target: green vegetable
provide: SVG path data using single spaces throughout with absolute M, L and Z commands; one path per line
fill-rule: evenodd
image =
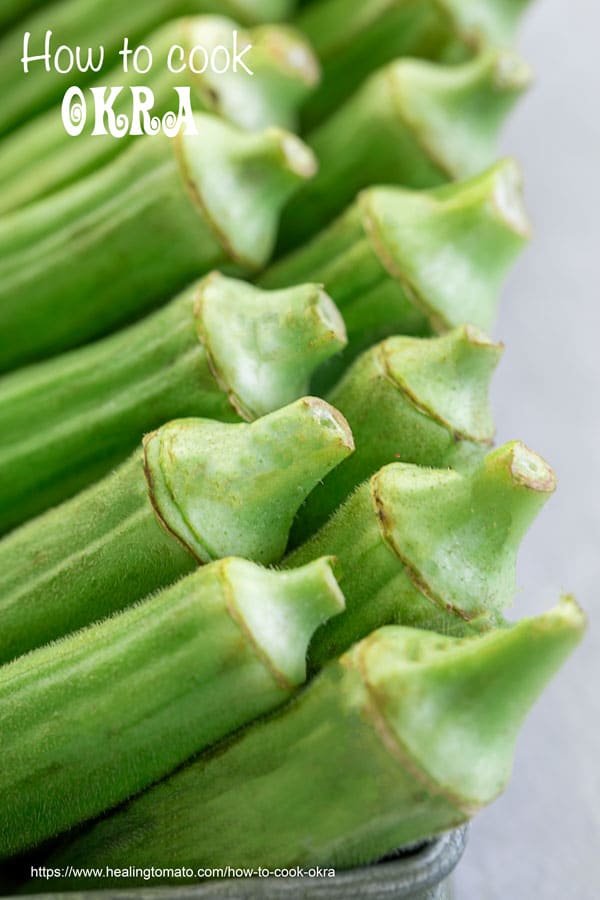
M 209 565 L 135 607 L 0 668 L 0 725 L 2 732 L 2 770 L 0 774 L 0 858 L 15 854 L 114 806 L 170 772 L 195 753 L 285 701 L 306 676 L 306 649 L 314 628 L 343 609 L 343 599 L 327 560 L 319 560 L 295 572 L 273 573 L 240 559 L 231 558 Z
M 196 415 L 226 421 L 249 420 L 272 411 L 307 393 L 310 376 L 316 365 L 344 345 L 344 326 L 333 303 L 315 284 L 271 292 L 213 273 L 147 319 L 103 340 L 0 378 L 0 531 L 5 531 L 68 497 L 110 471 L 135 448 L 143 434 L 172 418 Z
M 0 27 L 4 29 L 12 25 L 21 18 L 35 9 L 48 3 L 50 0 L 4 0 L 0 9 Z
M 286 564 L 295 567 L 326 554 L 339 559 L 338 578 L 346 599 L 347 612 L 317 632 L 309 650 L 312 668 L 318 668 L 378 627 L 388 624 L 400 624 L 458 635 L 474 633 L 498 623 L 502 609 L 512 601 L 515 591 L 515 568 L 519 542 L 556 487 L 555 475 L 546 462 L 519 442 L 508 443 L 488 454 L 478 465 L 461 472 L 396 463 L 386 466 L 365 482 L 311 539 L 286 558 Z
M 299 245 L 339 214 L 360 189 L 372 184 L 398 184 L 413 188 L 430 188 L 455 179 L 472 176 L 495 160 L 498 131 L 530 79 L 530 71 L 520 58 L 510 51 L 490 50 L 461 65 L 440 65 L 417 60 L 401 59 L 373 75 L 348 102 L 320 127 L 309 134 L 307 141 L 319 160 L 319 173 L 287 206 L 282 219 L 278 248 L 280 253 Z
M 96 86 L 124 88 L 113 106 L 115 115 L 131 115 L 130 87 L 142 85 L 152 89 L 154 97 L 153 116 L 178 108 L 174 86 L 190 84 L 194 108 L 213 112 L 241 127 L 257 130 L 273 124 L 296 131 L 297 121 L 296 111 L 301 101 L 318 79 L 318 65 L 308 45 L 296 31 L 280 26 L 264 26 L 245 33 L 231 20 L 214 15 L 192 19 L 181 19 L 163 26 L 144 41 L 153 53 L 154 65 L 147 75 L 141 75 L 131 68 L 125 74 L 121 63 L 96 78 Z M 133 138 L 128 134 L 118 140 L 112 135 L 91 135 L 95 117 L 89 116 L 83 134 L 75 139 L 68 134 L 63 124 L 59 105 L 33 119 L 4 140 L 0 160 L 0 213 L 4 213 L 51 193 L 100 167 L 118 154 Z M 236 30 L 239 50 L 250 44 L 252 48 L 244 57 L 244 61 L 254 74 L 250 76 L 245 70 L 216 74 L 209 69 L 203 74 L 184 73 L 177 75 L 170 72 L 167 66 L 168 53 L 173 44 L 182 47 L 187 55 L 196 44 L 205 47 L 208 53 L 219 45 L 231 48 Z
M 200 419 L 182 419 L 171 422 L 145 438 L 143 452 L 138 452 L 111 476 L 18 529 L 0 542 L 0 661 L 5 661 L 129 605 L 194 570 L 197 564 L 233 555 L 268 564 L 283 555 L 294 514 L 314 485 L 353 450 L 352 436 L 343 417 L 323 400 L 304 398 L 250 424 L 226 424 Z
M 325 366 L 318 384 L 319 390 L 332 384 L 343 369 L 362 349 L 391 334 L 428 334 L 445 331 L 466 321 L 489 332 L 494 324 L 498 297 L 505 275 L 529 238 L 529 225 L 522 201 L 520 172 L 513 160 L 506 160 L 470 180 L 426 191 L 411 191 L 398 188 L 371 188 L 364 191 L 340 219 L 302 248 L 268 268 L 259 281 L 264 286 L 274 288 L 309 281 L 322 282 L 344 315 L 348 336 L 348 349 L 339 359 Z
M 258 134 L 243 133 L 211 116 L 196 114 L 198 134 L 170 140 L 159 136 L 143 138 L 96 174 L 41 202 L 0 220 L 0 371 L 48 356 L 100 336 L 152 308 L 212 268 L 252 271 L 262 267 L 271 253 L 282 204 L 299 183 L 314 171 L 313 155 L 296 137 L 274 128 Z
M 487 397 L 489 382 L 503 349 L 469 326 L 463 326 L 442 337 L 426 339 L 393 337 L 378 345 L 357 360 L 327 398 L 346 418 L 352 430 L 357 450 L 316 486 L 298 512 L 291 535 L 291 543 L 294 547 L 313 534 L 358 485 L 386 464 L 397 460 L 422 466 L 443 467 L 479 459 L 485 445 L 492 442 L 494 428 Z
M 45 859 L 45 866 L 181 867 L 324 865 L 342 869 L 371 862 L 399 846 L 425 838 L 464 822 L 503 791 L 511 770 L 516 738 L 523 720 L 543 688 L 583 636 L 585 617 L 572 599 L 566 599 L 549 613 L 479 637 L 463 640 L 400 627 L 382 628 L 331 665 L 295 701 L 264 722 L 256 723 L 236 740 L 204 755 Z M 111 878 L 78 878 L 80 887 L 107 886 Z M 55 891 L 65 884 L 52 882 Z M 29 891 L 41 886 L 32 881 Z
M 3 101 L 0 107 L 0 134 L 8 131 L 59 100 L 70 84 L 85 85 L 95 78 L 92 69 L 71 72 L 71 81 L 52 66 L 48 72 L 42 62 L 32 63 L 26 76 L 20 61 L 23 55 L 23 37 L 25 32 L 30 32 L 29 56 L 44 54 L 46 31 L 53 32 L 51 47 L 53 53 L 62 45 L 82 48 L 82 61 L 86 63 L 88 47 L 92 49 L 92 62 L 98 67 L 100 46 L 104 47 L 104 65 L 111 65 L 122 62 L 116 53 L 123 48 L 124 37 L 128 37 L 130 49 L 134 49 L 156 27 L 180 15 L 217 14 L 227 15 L 245 24 L 276 21 L 285 18 L 290 11 L 291 0 L 148 0 L 128 2 L 121 0 L 56 0 L 38 11 L 33 11 L 0 39 L 0 91 Z M 62 68 L 68 63 L 63 55 L 59 61 Z
M 296 17 L 296 24 L 308 37 L 322 62 L 323 70 L 322 84 L 307 101 L 303 113 L 304 127 L 314 127 L 344 101 L 372 71 L 401 56 L 421 57 L 436 60 L 448 59 L 457 61 L 486 46 L 507 46 L 513 43 L 519 19 L 530 0 L 394 0 L 379 0 L 375 2 L 360 0 L 316 0 Z

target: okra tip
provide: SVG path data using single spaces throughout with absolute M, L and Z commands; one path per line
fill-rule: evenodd
M 302 85 L 307 89 L 313 88 L 319 83 L 321 76 L 321 69 L 319 61 L 309 41 L 295 28 L 281 24 L 276 26 L 267 24 L 255 27 L 252 31 L 253 46 L 259 53 L 264 53 L 271 59 L 277 62 L 281 76 L 290 78 Z M 305 89 L 302 94 L 307 94 Z
M 521 441 L 515 440 L 503 445 L 486 456 L 486 469 L 490 476 L 507 477 L 511 487 L 535 494 L 546 495 L 552 494 L 556 490 L 557 482 L 556 476 L 550 465 L 540 456 L 535 452 L 531 450 Z
M 307 393 L 312 374 L 322 362 L 342 349 L 347 344 L 344 322 L 334 303 L 319 285 L 305 284 L 281 290 L 268 291 L 215 272 L 203 279 L 198 286 L 194 312 L 198 335 L 206 350 L 214 375 L 242 419 L 251 420 L 282 407 Z
M 586 628 L 585 616 L 572 597 L 565 597 L 555 608 L 544 614 L 476 637 L 453 638 L 419 630 L 389 626 L 373 634 L 348 652 L 349 663 L 359 666 L 382 721 L 403 754 L 416 765 L 433 792 L 444 795 L 470 816 L 504 789 L 510 773 L 516 737 L 524 719 L 546 685 L 580 641 Z
M 423 339 L 404 337 L 388 338 L 381 346 L 386 369 L 391 380 L 399 385 L 417 407 L 450 430 L 457 439 L 466 439 L 481 443 L 490 443 L 495 431 L 488 396 L 490 382 L 503 350 L 502 345 L 492 342 L 485 333 L 471 325 L 461 325 L 442 337 Z
M 231 589 L 230 594 L 237 614 L 243 621 L 259 651 L 266 658 L 276 678 L 286 687 L 296 687 L 306 680 L 306 654 L 311 637 L 318 627 L 345 609 L 344 598 L 333 573 L 331 558 L 322 557 L 300 568 L 284 571 L 263 570 L 244 560 L 227 560 L 226 577 Z
M 270 127 L 255 133 L 245 132 L 210 115 L 195 113 L 196 134 L 179 134 L 175 141 L 181 172 L 193 199 L 233 261 L 251 271 L 261 268 L 269 258 L 275 242 L 281 210 L 293 192 L 317 171 L 317 161 L 311 149 L 292 133 L 277 127 Z

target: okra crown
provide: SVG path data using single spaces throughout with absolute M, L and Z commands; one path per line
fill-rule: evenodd
M 469 816 L 502 792 L 510 774 L 516 736 L 526 715 L 544 687 L 579 642 L 585 630 L 585 617 L 575 601 L 568 597 L 548 613 L 472 638 L 452 638 L 425 631 L 394 626 L 384 627 L 355 646 L 342 659 L 343 665 L 360 670 L 382 736 L 431 793 L 443 796 Z
M 452 611 L 467 621 L 505 607 L 511 601 L 515 588 L 515 566 L 519 543 L 533 520 L 555 489 L 557 480 L 549 465 L 521 442 L 513 441 L 488 454 L 479 465 L 464 473 L 449 470 L 431 469 L 397 463 L 384 467 L 371 478 L 370 489 L 384 538 L 405 566 L 418 589 L 437 604 Z
M 307 284 L 282 290 L 266 291 L 244 282 L 213 273 L 200 282 L 195 307 L 196 329 L 209 357 L 215 376 L 236 410 L 243 418 L 253 419 L 284 406 L 307 393 L 311 376 L 319 364 L 342 349 L 347 344 L 344 323 L 332 300 L 318 285 Z
M 434 331 L 442 331 L 464 322 L 469 322 L 488 331 L 494 323 L 499 290 L 508 271 L 530 237 L 530 226 L 523 203 L 521 171 L 513 160 L 507 159 L 468 180 L 425 191 L 416 191 L 390 187 L 374 187 L 361 192 L 357 201 L 374 251 L 389 274 L 400 282 L 417 307 L 424 311 Z
M 244 133 L 208 114 L 195 114 L 196 135 L 179 134 L 174 140 L 183 176 L 193 198 L 234 261 L 250 269 L 258 269 L 266 263 L 274 246 L 281 210 L 296 188 L 316 172 L 316 160 L 311 150 L 291 133 L 272 126 L 259 133 Z
M 315 484 L 354 449 L 351 432 L 343 416 L 322 399 L 306 397 L 250 424 L 224 424 L 205 419 L 183 419 L 170 422 L 144 439 L 145 468 L 151 501 L 162 525 L 203 563 L 233 554 L 266 564 L 283 556 L 294 514 Z
M 266 657 L 270 667 L 287 687 L 300 686 L 306 679 L 306 653 L 311 638 L 316 628 L 345 609 L 344 598 L 333 573 L 331 558 L 323 557 L 297 569 L 278 571 L 263 569 L 245 560 L 229 559 L 224 561 L 224 575 L 230 587 L 231 604 L 235 615 L 243 620 L 245 632 L 249 634 L 260 653 Z
M 446 179 L 464 178 L 473 175 L 493 162 L 498 131 L 519 97 L 530 82 L 532 76 L 529 68 L 513 51 L 493 49 L 480 53 L 475 59 L 459 65 L 441 65 L 418 60 L 399 60 L 372 76 L 371 90 L 375 90 L 375 79 L 382 89 L 390 91 L 399 116 L 412 130 L 417 141 Z
M 387 375 L 405 394 L 417 408 L 452 432 L 456 438 L 482 443 L 490 442 L 495 431 L 488 397 L 489 385 L 503 350 L 502 345 L 493 343 L 486 335 L 472 326 L 462 325 L 442 337 L 421 339 L 408 337 L 389 337 L 371 352 L 380 353 Z
M 244 70 L 217 74 L 209 68 L 204 73 L 193 75 L 194 85 L 207 108 L 243 128 L 255 130 L 274 125 L 295 130 L 297 123 L 297 112 L 302 102 L 320 78 L 319 64 L 308 41 L 297 31 L 287 26 L 270 25 L 258 26 L 249 31 L 241 31 L 234 21 L 223 16 L 210 15 L 182 20 L 183 41 L 189 48 L 199 45 L 208 49 L 220 46 L 230 46 L 235 31 L 240 54 L 249 46 L 243 61 L 253 74 L 249 74 Z

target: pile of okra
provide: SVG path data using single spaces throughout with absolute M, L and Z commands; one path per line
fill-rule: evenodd
M 225 867 L 323 867 L 339 870 L 372 863 L 399 847 L 430 838 L 469 820 L 506 787 L 520 723 L 544 686 L 582 637 L 585 617 L 571 596 L 533 619 L 504 618 L 514 596 L 518 545 L 557 484 L 551 466 L 517 439 L 497 447 L 487 392 L 503 348 L 491 338 L 502 282 L 530 237 L 518 163 L 496 157 L 499 132 L 531 76 L 512 46 L 526 0 L 386 0 L 3 0 L 0 13 L 0 849 L 2 887 L 30 892 L 111 887 L 115 867 L 156 868 L 161 885 Z M 92 109 L 76 135 L 65 130 L 63 94 L 74 80 L 89 105 L 104 86 L 117 86 L 113 121 L 131 123 L 133 88 L 147 87 L 159 122 L 186 88 L 194 111 L 176 133 L 95 135 Z M 106 49 L 104 69 L 63 76 L 38 61 L 25 76 L 20 63 L 24 33 L 41 54 L 48 29 L 56 43 Z M 225 72 L 165 66 L 173 45 L 184 59 L 215 59 L 234 46 L 246 62 Z M 124 73 L 117 51 L 124 37 L 151 50 L 155 64 L 147 74 Z

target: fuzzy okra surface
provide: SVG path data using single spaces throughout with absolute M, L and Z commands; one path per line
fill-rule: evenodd
M 499 0 L 385 0 L 375 3 L 362 0 L 316 0 L 297 13 L 295 23 L 306 35 L 317 52 L 323 69 L 322 82 L 308 99 L 303 108 L 303 123 L 305 128 L 314 127 L 341 104 L 372 71 L 399 57 L 419 57 L 432 60 L 458 62 L 487 46 L 509 46 L 513 45 L 518 23 L 530 0 L 518 0 L 509 3 Z
M 0 722 L 3 762 L 0 777 L 0 859 L 16 854 L 111 808 L 169 773 L 195 753 L 284 702 L 306 678 L 306 647 L 315 628 L 343 609 L 343 599 L 327 560 L 317 561 L 296 571 L 272 573 L 244 560 L 229 558 L 205 567 L 131 609 L 0 667 Z
M 155 61 L 147 75 L 141 75 L 132 68 L 125 74 L 121 64 L 97 77 L 93 87 L 122 88 L 112 108 L 115 116 L 130 115 L 132 103 L 129 88 L 142 86 L 151 90 L 154 98 L 153 116 L 161 116 L 177 103 L 175 87 L 190 86 L 193 109 L 211 112 L 243 129 L 258 130 L 274 125 L 297 131 L 297 110 L 303 98 L 318 79 L 318 65 L 307 42 L 294 30 L 277 26 L 264 26 L 246 32 L 235 22 L 220 15 L 178 19 L 165 25 L 144 40 Z M 113 135 L 92 135 L 93 118 L 75 140 L 66 131 L 62 121 L 61 109 L 59 104 L 29 121 L 3 139 L 0 161 L 0 213 L 4 214 L 54 192 L 96 170 L 120 153 L 134 139 L 128 134 L 116 140 Z M 251 74 L 240 66 L 236 71 L 216 74 L 209 69 L 203 73 L 172 73 L 166 64 L 172 46 L 182 47 L 186 58 L 195 46 L 202 46 L 208 56 L 215 47 L 233 47 L 238 47 Z
M 297 509 L 316 483 L 353 450 L 352 436 L 344 417 L 323 400 L 306 397 L 250 424 L 226 424 L 204 419 L 175 419 L 146 437 L 142 452 L 138 451 L 117 471 L 80 494 L 22 526 L 0 542 L 0 660 L 5 661 L 124 608 L 192 571 L 199 564 L 235 555 L 266 564 L 277 561 L 284 554 L 292 521 Z
M 45 864 L 55 866 L 265 866 L 322 865 L 346 868 L 371 862 L 401 845 L 428 837 L 465 821 L 503 791 L 511 769 L 515 741 L 523 719 L 548 681 L 581 639 L 586 620 L 573 600 L 567 599 L 549 613 L 479 637 L 461 639 L 395 626 L 380 629 L 330 664 L 293 703 L 181 770 L 52 854 Z M 81 886 L 109 886 L 111 877 L 86 879 Z M 28 890 L 43 890 L 47 883 L 33 881 Z
M 462 472 L 397 463 L 385 466 L 357 489 L 314 536 L 286 557 L 286 565 L 297 566 L 326 554 L 336 557 L 336 573 L 346 599 L 346 612 L 316 633 L 309 650 L 309 661 L 314 670 L 384 624 L 401 624 L 459 636 L 479 632 L 502 623 L 502 611 L 514 598 L 516 558 L 520 542 L 530 525 L 555 490 L 556 477 L 547 463 L 518 441 L 498 448 Z
M 530 69 L 511 51 L 488 50 L 465 64 L 444 66 L 419 60 L 401 59 L 372 76 L 330 119 L 305 137 L 320 162 L 315 178 L 296 193 L 284 211 L 278 238 L 278 253 L 287 252 L 305 241 L 325 226 L 353 200 L 357 192 L 370 185 L 397 184 L 412 188 L 431 188 L 457 179 L 470 177 L 493 162 L 496 155 L 498 134 L 506 118 L 530 80 Z
M 251 420 L 273 411 L 308 393 L 311 374 L 322 361 L 343 347 L 345 341 L 344 324 L 331 300 L 315 284 L 275 291 L 264 291 L 214 272 L 159 311 L 131 327 L 92 344 L 0 378 L 0 532 L 4 532 L 74 494 L 113 469 L 138 445 L 141 436 L 174 417 L 199 416 L 225 421 Z
M 50 356 L 110 332 L 151 310 L 212 268 L 249 272 L 262 268 L 272 251 L 281 207 L 300 182 L 314 173 L 315 161 L 311 152 L 292 134 L 273 127 L 259 133 L 245 133 L 211 115 L 196 114 L 197 135 L 144 137 L 101 170 L 53 196 L 0 219 L 0 372 Z
M 498 296 L 508 271 L 528 241 L 530 228 L 523 202 L 520 171 L 513 160 L 505 160 L 471 179 L 431 190 L 415 191 L 391 187 L 365 189 L 343 216 L 301 248 L 269 267 L 259 280 L 264 287 L 282 287 L 305 281 L 321 282 L 343 314 L 348 336 L 347 350 L 323 366 L 315 382 L 318 392 L 331 387 L 346 367 L 362 350 L 388 335 L 405 334 L 419 335 L 443 332 L 467 322 L 489 332 L 495 321 Z

